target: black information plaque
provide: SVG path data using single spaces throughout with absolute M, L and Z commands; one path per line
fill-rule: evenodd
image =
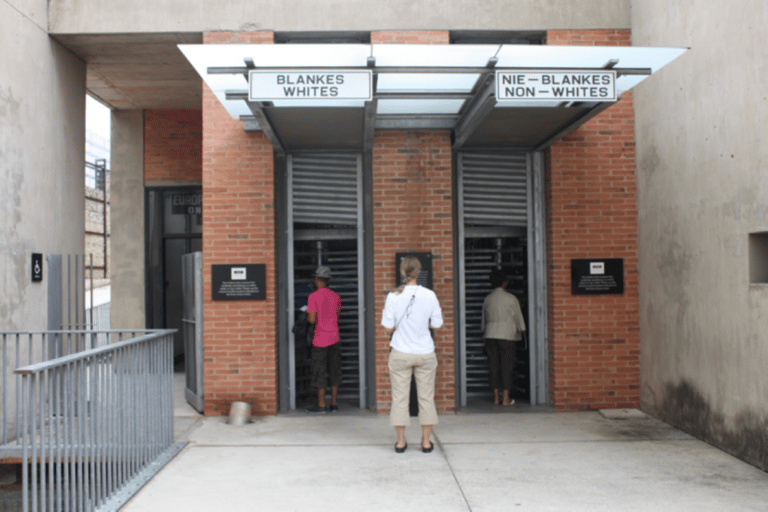
M 571 259 L 572 295 L 578 295 L 623 294 L 624 290 L 623 273 L 623 259 L 615 258 L 611 259 Z
M 429 289 L 433 289 L 432 255 L 432 253 L 425 253 L 409 252 L 407 253 L 396 253 L 395 264 L 396 286 L 402 285 L 402 278 L 400 274 L 400 263 L 403 258 L 407 256 L 415 256 L 420 262 L 422 268 L 416 283 Z
M 225 265 L 212 265 L 212 300 L 216 301 L 227 300 L 266 300 L 265 264 L 227 264 Z

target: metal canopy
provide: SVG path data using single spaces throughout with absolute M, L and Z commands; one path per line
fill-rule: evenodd
M 215 45 L 178 45 L 182 52 L 233 118 L 242 120 L 246 131 L 262 130 L 279 153 L 306 149 L 369 150 L 372 146 L 374 130 L 452 130 L 455 149 L 504 148 L 525 151 L 544 149 L 612 104 L 605 102 L 528 101 L 496 103 L 495 90 L 495 70 L 530 69 L 616 70 L 616 95 L 623 94 L 687 50 L 678 48 L 508 45 L 413 45 L 367 44 Z M 248 72 L 252 69 L 373 70 L 373 96 L 371 101 L 315 100 L 311 99 L 256 102 L 248 102 Z

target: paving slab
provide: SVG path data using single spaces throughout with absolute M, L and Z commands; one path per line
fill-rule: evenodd
M 124 511 L 210 510 L 247 511 L 425 511 L 588 510 L 625 511 L 656 510 L 675 511 L 768 510 L 768 474 L 647 415 L 632 413 L 606 416 L 597 412 L 564 413 L 442 414 L 434 432 L 436 448 L 430 455 L 419 450 L 420 428 L 415 423 L 406 430 L 411 445 L 403 455 L 394 453 L 395 436 L 386 416 L 358 410 L 332 414 L 295 413 L 257 418 L 248 425 L 226 425 L 226 418 L 202 417 L 184 433 L 190 444 L 123 507 Z

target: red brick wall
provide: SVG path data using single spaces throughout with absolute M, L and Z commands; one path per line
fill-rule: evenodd
M 273 151 L 271 145 L 261 133 L 246 133 L 241 122 L 229 115 L 207 86 L 203 84 L 203 220 L 204 302 L 205 320 L 204 329 L 205 413 L 209 415 L 227 414 L 232 401 L 244 401 L 252 404 L 254 414 L 274 414 L 277 409 L 277 378 L 275 240 Z M 262 263 L 266 265 L 266 301 L 211 301 L 211 264 Z M 269 43 L 274 38 L 272 32 L 238 33 L 204 33 L 204 43 Z
M 631 93 L 625 93 L 619 102 L 554 145 L 547 153 L 547 172 L 548 282 L 551 401 L 557 409 L 587 409 L 637 407 L 639 403 L 639 316 L 637 216 L 634 131 L 634 117 Z M 570 260 L 575 258 L 622 258 L 624 262 L 624 295 L 571 296 Z M 630 31 L 612 30 L 550 31 L 547 35 L 548 44 L 565 45 L 606 45 L 629 46 Z
M 376 323 L 376 410 L 383 412 L 389 411 L 391 404 L 391 389 L 388 370 L 389 340 L 379 323 L 387 294 L 395 283 L 395 254 L 401 252 L 431 252 L 433 256 L 433 285 L 443 312 L 444 326 L 436 332 L 435 340 L 438 363 L 435 396 L 438 411 L 449 411 L 455 408 L 455 379 L 453 293 L 453 273 L 452 170 L 450 133 L 446 131 L 386 131 L 375 134 L 373 153 L 374 275 Z M 449 44 L 449 33 L 445 31 L 380 31 L 371 33 L 371 43 L 432 44 Z
M 202 180 L 202 112 L 198 110 L 145 110 L 144 115 L 144 166 L 145 182 Z
M 449 132 L 406 132 L 395 131 L 377 133 L 374 140 L 373 163 L 374 265 L 376 326 L 376 367 L 377 411 L 389 411 L 391 403 L 391 389 L 388 370 L 389 340 L 379 323 L 387 294 L 395 283 L 395 254 L 401 252 L 431 252 L 433 256 L 433 286 L 443 312 L 444 326 L 435 333 L 436 352 L 438 359 L 435 394 L 438 411 L 449 411 L 455 408 L 455 381 L 453 291 L 453 236 L 451 178 L 451 145 Z

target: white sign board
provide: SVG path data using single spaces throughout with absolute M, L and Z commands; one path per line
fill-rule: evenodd
M 498 102 L 512 101 L 516 102 L 525 101 L 578 101 L 601 102 L 616 101 L 616 72 L 604 70 L 497 70 L 496 75 L 496 98 Z
M 372 99 L 372 70 L 353 71 L 347 70 L 306 70 L 289 69 L 284 70 L 249 70 L 249 101 L 313 100 L 359 100 L 368 101 Z

